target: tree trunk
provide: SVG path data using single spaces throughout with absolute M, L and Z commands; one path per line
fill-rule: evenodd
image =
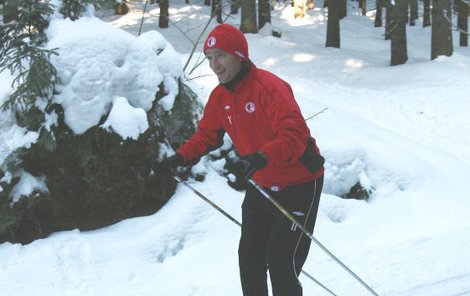
M 160 7 L 159 26 L 161 28 L 168 28 L 169 26 L 169 0 L 160 0 L 159 8 Z
M 207 6 L 211 6 L 211 1 L 209 0 L 204 0 L 204 5 Z
M 362 15 L 365 16 L 367 12 L 366 1 L 367 0 L 360 0 L 360 4 L 362 11 Z
M 271 23 L 271 11 L 270 0 L 259 0 L 258 2 L 258 6 L 259 18 L 258 21 L 260 30 L 266 23 Z
M 328 0 L 328 11 L 327 28 L 327 32 L 326 47 L 331 47 L 340 48 L 340 16 L 342 12 L 342 6 L 343 0 Z
M 392 26 L 393 28 L 391 32 L 391 64 L 392 66 L 406 63 L 407 59 L 408 59 L 407 52 L 406 25 L 407 13 L 408 12 L 407 5 L 408 0 L 395 0 L 395 5 L 391 5 L 392 17 Z
M 222 7 L 221 0 L 212 0 L 211 12 L 211 16 L 213 17 L 216 16 L 216 19 L 219 24 L 220 24 L 223 22 L 222 17 Z
M 451 25 L 449 21 L 452 17 L 451 2 L 450 0 L 433 0 L 432 14 L 432 18 L 431 59 L 434 59 L 441 55 L 451 56 L 453 52 L 452 37 Z
M 256 0 L 242 0 L 240 1 L 241 7 L 241 19 L 240 30 L 245 33 L 256 33 L 258 32 L 256 16 Z
M 405 23 L 408 23 L 409 21 L 409 4 L 410 0 L 406 0 L 406 4 L 405 9 L 406 9 L 405 18 Z M 395 0 L 395 5 L 397 5 L 396 1 Z
M 383 1 L 385 0 L 376 0 L 376 14 L 374 24 L 375 27 L 382 27 L 383 24 L 382 23 L 383 5 L 384 4 Z
M 340 19 L 342 19 L 347 16 L 347 0 L 341 0 L 341 5 L 340 16 L 339 14 Z
M 468 45 L 468 17 L 469 13 L 468 6 L 469 5 L 466 1 L 460 0 L 456 0 L 455 2 L 455 6 L 457 11 L 458 17 L 458 26 L 460 34 L 460 41 L 459 45 L 462 47 L 467 47 Z
M 124 1 L 123 1 L 115 4 L 114 8 L 115 10 L 115 14 L 118 15 L 124 15 L 128 13 L 129 12 L 129 8 L 128 4 Z
M 230 14 L 238 14 L 239 2 L 238 0 L 231 0 L 231 10 Z
M 416 24 L 416 20 L 417 20 L 419 16 L 418 15 L 418 0 L 410 0 L 410 26 L 414 26 Z
M 431 0 L 424 0 L 423 3 L 423 27 L 426 27 L 431 25 L 431 19 L 430 21 L 431 11 L 430 5 L 431 7 Z
M 390 0 L 387 0 L 386 2 L 385 9 L 386 7 L 385 20 L 385 32 L 384 36 L 385 40 L 390 40 L 391 36 L 391 31 L 393 30 L 392 9 L 392 5 L 390 2 Z

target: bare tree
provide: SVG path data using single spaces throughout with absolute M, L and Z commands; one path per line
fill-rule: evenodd
M 410 18 L 409 22 L 410 26 L 414 26 L 416 23 L 417 18 L 418 20 L 418 0 L 409 0 L 410 8 Z
M 385 40 L 390 40 L 391 38 L 391 31 L 393 30 L 392 11 L 393 8 L 392 7 L 391 0 L 386 0 L 385 6 L 386 10 L 385 15 L 385 32 L 384 36 Z
M 382 19 L 384 4 L 384 0 L 376 0 L 376 14 L 374 24 L 375 27 L 382 27 L 383 24 Z
M 431 0 L 424 0 L 423 3 L 423 27 L 426 27 L 431 25 L 431 19 L 430 21 L 431 11 Z
M 160 4 L 159 5 L 160 9 L 159 22 L 159 27 L 162 28 L 168 28 L 169 26 L 169 0 L 160 0 Z
M 392 14 L 392 29 L 390 33 L 391 37 L 391 66 L 405 64 L 408 58 L 407 51 L 406 26 L 407 12 L 408 14 L 407 4 L 408 0 L 395 0 L 395 4 L 391 4 L 390 7 Z
M 222 17 L 222 5 L 221 0 L 212 0 L 211 12 L 212 16 L 216 16 L 216 19 L 219 24 L 223 22 Z
M 241 6 L 241 19 L 240 30 L 245 33 L 257 33 L 258 31 L 256 16 L 256 0 L 240 0 Z
M 431 59 L 434 59 L 441 55 L 451 56 L 453 52 L 452 36 L 451 25 L 452 12 L 451 7 L 451 0 L 433 0 L 432 12 L 431 55 Z
M 258 11 L 259 13 L 258 18 L 259 28 L 261 28 L 267 23 L 271 23 L 271 9 L 270 0 L 258 0 Z
M 231 0 L 231 12 L 229 13 L 234 14 L 238 14 L 239 5 L 239 1 L 237 0 Z
M 362 15 L 365 16 L 367 12 L 367 9 L 366 0 L 359 0 L 359 4 L 361 9 Z
M 341 19 L 347 16 L 347 0 L 341 0 L 342 4 L 341 2 L 341 8 L 340 19 Z
M 340 17 L 342 13 L 342 6 L 343 0 L 328 0 L 328 13 L 327 28 L 327 32 L 326 47 L 331 47 L 340 48 Z
M 468 24 L 469 8 L 469 4 L 467 1 L 461 0 L 456 0 L 454 5 L 457 11 L 458 19 L 457 21 L 460 34 L 460 41 L 459 45 L 462 47 L 467 47 L 468 45 Z

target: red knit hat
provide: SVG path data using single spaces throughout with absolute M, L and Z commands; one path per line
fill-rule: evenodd
M 247 41 L 244 35 L 241 31 L 234 27 L 230 25 L 226 24 L 221 24 L 214 28 L 209 34 L 204 44 L 203 50 L 205 54 L 209 48 L 215 48 L 223 50 L 231 54 L 235 55 L 243 61 L 248 61 L 248 46 Z

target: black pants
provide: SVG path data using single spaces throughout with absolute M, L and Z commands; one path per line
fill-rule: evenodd
M 241 282 L 244 296 L 268 296 L 267 277 L 267 271 L 269 271 L 274 296 L 302 296 L 302 287 L 298 278 L 307 257 L 311 241 L 302 231 L 286 217 L 254 187 L 248 186 L 242 208 L 242 231 L 239 248 L 239 259 Z M 314 181 L 288 187 L 278 192 L 267 191 L 275 199 L 312 233 L 314 228 L 323 182 L 323 176 Z

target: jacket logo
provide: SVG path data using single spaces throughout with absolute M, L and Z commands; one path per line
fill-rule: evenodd
M 248 102 L 245 106 L 245 108 L 246 112 L 251 113 L 253 113 L 255 110 L 256 109 L 255 106 L 254 102 Z

